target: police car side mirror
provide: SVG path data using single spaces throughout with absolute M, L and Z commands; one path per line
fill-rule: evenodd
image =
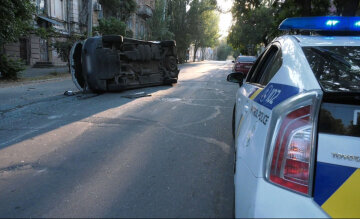
M 238 83 L 240 87 L 243 83 L 244 77 L 244 75 L 240 73 L 232 73 L 227 76 L 227 81 L 235 83 Z

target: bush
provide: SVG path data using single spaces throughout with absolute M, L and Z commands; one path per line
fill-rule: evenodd
M 85 36 L 79 35 L 74 35 L 64 40 L 66 41 L 57 41 L 51 45 L 56 49 L 56 51 L 61 59 L 63 61 L 68 63 L 69 71 L 70 73 L 70 62 L 69 58 L 71 49 L 75 42 L 82 40 L 86 37 Z
M 126 24 L 123 22 L 113 17 L 111 17 L 107 19 L 100 19 L 99 22 L 99 26 L 95 28 L 94 27 L 94 31 L 98 31 L 101 35 L 120 35 L 125 36 L 126 34 Z
M 18 73 L 23 70 L 25 69 L 23 64 L 20 60 L 16 60 L 8 57 L 4 55 L 1 55 L 0 58 L 0 66 L 1 78 L 4 79 L 9 79 L 14 80 L 18 79 Z
M 67 39 L 67 40 L 63 42 L 61 41 L 55 41 L 57 42 L 53 43 L 53 47 L 57 50 L 56 51 L 59 55 L 62 61 L 66 62 L 70 61 L 69 60 L 70 51 L 73 45 L 76 41 L 76 40 L 71 39 Z

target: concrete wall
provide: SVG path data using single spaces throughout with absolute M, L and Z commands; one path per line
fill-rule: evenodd
M 132 30 L 133 34 L 133 38 L 140 39 L 146 39 L 147 34 L 148 32 L 146 23 L 146 19 L 140 16 L 135 12 L 136 13 L 132 14 L 127 23 L 128 28 Z M 136 0 L 136 2 L 139 8 L 144 5 L 149 6 L 153 11 L 155 8 L 155 0 Z
M 30 38 L 30 64 L 31 66 L 35 64 L 36 62 L 40 61 L 40 37 L 33 35 L 31 35 Z
M 9 43 L 4 46 L 4 50 L 6 54 L 10 57 L 18 59 L 20 58 L 20 43 L 18 42 L 14 43 Z

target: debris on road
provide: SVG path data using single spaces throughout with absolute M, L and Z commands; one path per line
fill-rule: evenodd
M 64 94 L 66 96 L 73 96 L 77 93 L 70 90 L 67 91 L 65 91 Z
M 137 92 L 139 93 L 135 93 L 121 96 L 126 98 L 133 99 L 143 97 L 148 97 L 152 95 L 144 92 Z

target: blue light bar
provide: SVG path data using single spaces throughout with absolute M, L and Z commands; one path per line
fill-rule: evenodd
M 347 32 L 360 31 L 360 17 L 351 17 L 329 16 L 325 16 L 321 17 L 300 17 L 288 18 L 283 21 L 279 26 L 279 30 L 302 30 L 323 31 L 338 31 Z

